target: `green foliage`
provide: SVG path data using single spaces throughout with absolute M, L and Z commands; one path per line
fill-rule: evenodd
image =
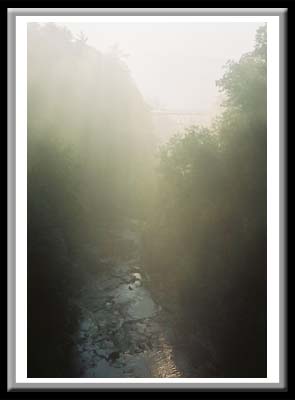
M 143 218 L 149 205 L 149 196 L 145 195 L 147 189 L 152 188 L 151 170 L 153 144 L 148 110 L 119 53 L 102 54 L 87 44 L 87 38 L 82 34 L 75 39 L 70 32 L 53 24 L 28 24 L 28 346 L 29 376 L 63 376 L 74 371 L 70 370 L 68 339 L 70 334 L 67 324 L 68 319 L 75 321 L 76 316 L 70 313 L 69 299 L 75 296 L 86 272 L 98 271 L 100 255 L 104 253 L 105 234 L 108 228 L 127 216 Z M 97 254 L 89 258 L 91 245 L 97 248 Z
M 200 326 L 216 346 L 223 376 L 266 376 L 266 177 L 266 27 L 262 27 L 257 32 L 255 49 L 241 58 L 239 62 L 228 62 L 223 78 L 216 83 L 226 96 L 223 112 L 212 128 L 192 127 L 182 135 L 176 136 L 160 150 L 158 202 L 156 216 L 146 231 L 145 240 L 146 247 L 145 258 L 151 270 L 164 273 L 173 290 L 171 294 L 179 299 L 187 316 L 188 324 Z
M 154 145 L 149 111 L 133 81 L 121 54 L 117 48 L 104 55 L 88 45 L 84 34 L 75 39 L 69 31 L 52 24 L 29 24 L 28 35 L 28 370 L 29 376 L 66 376 L 71 373 L 68 339 L 76 319 L 68 303 L 80 286 L 84 271 L 99 271 L 99 257 L 108 253 L 109 239 L 105 232 L 126 218 L 140 219 L 145 228 L 143 248 L 146 266 L 171 288 L 169 295 L 178 301 L 191 331 L 198 324 L 215 345 L 224 376 L 265 376 L 266 372 L 266 127 L 266 26 L 257 31 L 255 49 L 236 62 L 228 62 L 223 78 L 216 83 L 226 98 L 223 111 L 211 129 L 193 126 L 175 137 L 158 151 L 158 171 L 154 171 Z M 71 329 L 66 323 L 72 320 Z

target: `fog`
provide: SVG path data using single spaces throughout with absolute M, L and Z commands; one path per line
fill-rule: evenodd
M 267 377 L 266 334 L 267 210 L 266 206 L 267 172 L 267 27 L 254 24 L 79 24 L 63 25 L 30 23 L 28 27 L 27 66 L 27 147 L 28 339 L 28 377 L 81 378 L 162 378 Z
M 125 60 L 138 87 L 150 105 L 156 108 L 164 108 L 180 110 L 193 110 L 202 113 L 212 113 L 220 103 L 220 96 L 214 82 L 222 76 L 224 64 L 230 59 L 237 60 L 245 53 L 250 51 L 254 47 L 255 33 L 260 24 L 254 23 L 234 23 L 133 23 L 62 23 L 76 36 L 83 32 L 88 39 L 87 43 L 99 50 L 105 52 L 109 51 L 113 45 L 117 46 L 125 56 Z

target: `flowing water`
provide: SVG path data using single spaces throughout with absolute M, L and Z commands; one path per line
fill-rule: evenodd
M 151 283 L 139 263 L 138 253 L 135 251 L 129 259 L 121 260 L 117 258 L 104 260 L 104 270 L 90 276 L 86 284 L 82 289 L 77 303 L 80 309 L 79 328 L 74 337 L 76 368 L 79 377 L 134 377 L 198 377 L 199 369 L 192 365 L 187 355 L 182 352 L 182 344 L 175 345 L 174 329 L 171 317 L 162 307 L 153 300 L 149 287 Z M 129 231 L 125 231 L 124 239 L 132 241 L 137 245 L 137 238 Z

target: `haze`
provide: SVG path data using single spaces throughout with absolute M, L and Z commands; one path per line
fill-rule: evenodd
M 102 24 L 61 26 L 30 23 L 27 34 L 27 291 L 27 377 L 39 378 L 265 378 L 267 374 L 267 25 L 241 24 Z M 222 109 L 213 109 L 223 100 Z
M 230 58 L 238 61 L 242 54 L 249 52 L 253 48 L 256 30 L 262 24 L 256 23 L 170 23 L 163 24 L 147 23 L 66 23 L 64 25 L 76 36 L 83 32 L 88 39 L 87 43 L 100 51 L 107 52 L 115 45 L 127 56 L 124 58 L 137 85 L 148 103 L 155 108 L 166 108 L 175 110 L 193 110 L 202 113 L 212 113 L 221 100 L 214 81 L 220 78 L 224 71 L 222 67 Z

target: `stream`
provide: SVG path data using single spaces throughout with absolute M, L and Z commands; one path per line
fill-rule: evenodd
M 117 377 L 122 378 L 165 378 L 196 377 L 200 376 L 204 361 L 196 365 L 192 363 L 188 354 L 183 349 L 185 339 L 177 343 L 172 315 L 155 302 L 149 289 L 151 284 L 149 276 L 145 272 L 140 264 L 138 248 L 140 244 L 135 233 L 127 230 L 122 235 L 122 239 L 132 242 L 136 249 L 127 259 L 111 258 L 100 260 L 104 266 L 103 270 L 96 274 L 91 274 L 85 285 L 81 290 L 77 303 L 80 309 L 79 326 L 74 336 L 75 360 L 75 366 L 79 377 L 88 378 L 102 377 L 107 378 Z M 209 358 L 205 354 L 205 361 Z

